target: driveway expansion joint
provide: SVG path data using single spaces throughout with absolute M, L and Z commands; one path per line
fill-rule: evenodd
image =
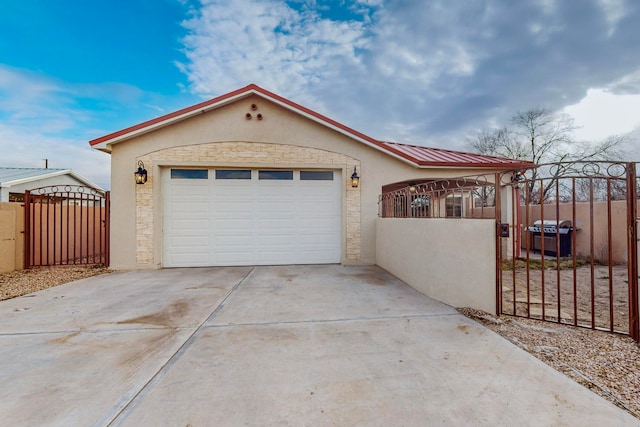
M 120 418 L 121 416 L 150 385 L 159 378 L 163 371 L 168 367 L 174 364 L 190 345 L 193 341 L 196 334 L 202 329 L 204 324 L 214 317 L 224 306 L 225 301 L 232 295 L 251 274 L 256 267 L 252 267 L 230 290 L 214 309 L 194 330 L 172 355 L 160 367 L 150 378 L 117 412 L 107 423 L 106 426 L 110 426 Z
M 259 326 L 282 325 L 308 324 L 317 323 L 336 323 L 347 322 L 370 321 L 380 320 L 384 321 L 389 320 L 425 319 L 442 317 L 455 316 L 462 318 L 467 318 L 461 314 L 456 312 L 457 313 L 427 314 L 416 315 L 394 316 L 366 317 L 349 318 L 327 319 L 318 319 L 282 321 L 263 322 L 234 323 L 205 325 L 203 328 L 221 328 L 239 326 Z
M 4 300 L 0 306 L 0 412 L 3 425 L 92 425 L 96 426 L 215 425 L 396 425 L 419 426 L 429 424 L 470 425 L 601 425 L 638 426 L 638 419 L 494 333 L 448 306 L 421 294 L 375 266 L 351 268 L 331 265 L 146 270 L 89 279 L 48 291 L 30 303 Z M 51 299 L 62 292 L 68 296 L 52 304 Z M 17 314 L 14 309 L 29 306 L 33 309 Z M 193 293 L 193 285 L 209 291 Z

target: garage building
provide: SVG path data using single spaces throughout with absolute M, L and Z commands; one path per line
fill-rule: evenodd
M 90 141 L 91 147 L 111 154 L 111 267 L 117 269 L 245 265 L 318 264 L 326 263 L 375 265 L 375 224 L 378 211 L 378 197 L 384 185 L 409 181 L 487 173 L 519 167 L 521 161 L 376 140 L 254 84 L 238 90 Z M 146 171 L 146 183 L 136 184 L 133 173 L 139 169 Z M 357 186 L 352 181 L 352 176 L 358 176 Z

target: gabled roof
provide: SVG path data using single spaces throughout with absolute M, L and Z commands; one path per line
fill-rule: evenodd
M 466 167 L 495 168 L 502 169 L 535 166 L 530 162 L 438 149 L 380 141 L 348 127 L 325 116 L 253 84 L 207 101 L 202 102 L 89 141 L 90 145 L 94 148 L 106 152 L 111 152 L 112 145 L 209 111 L 216 109 L 252 95 L 259 96 L 371 147 L 416 167 Z
M 71 169 L 37 168 L 22 168 L 0 167 L 0 187 L 9 187 L 15 185 L 51 178 L 63 175 L 69 175 L 84 185 L 101 190 L 104 190 L 89 180 L 81 176 L 72 170 Z

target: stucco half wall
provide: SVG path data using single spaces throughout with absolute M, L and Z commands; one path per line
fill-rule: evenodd
M 496 312 L 495 245 L 495 221 L 484 219 L 422 219 L 378 218 L 376 230 L 376 259 L 379 266 L 407 283 L 421 293 L 455 307 L 471 307 L 492 313 Z

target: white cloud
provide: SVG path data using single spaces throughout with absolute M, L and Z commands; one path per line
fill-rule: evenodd
M 213 96 L 252 82 L 262 85 L 271 90 L 286 95 L 305 93 L 305 87 L 317 81 L 338 78 L 337 71 L 350 65 L 358 67 L 359 61 L 356 51 L 366 47 L 366 24 L 358 21 L 339 22 L 321 18 L 317 13 L 309 9 L 295 10 L 282 2 L 273 0 L 226 0 L 222 1 L 205 1 L 197 15 L 183 24 L 191 33 L 184 39 L 186 55 L 190 62 L 181 65 L 182 70 L 189 75 L 193 91 L 204 96 Z
M 556 12 L 557 8 L 557 1 L 559 0 L 540 0 L 539 2 L 542 9 L 547 15 L 551 15 Z
M 41 123 L 53 132 L 64 130 L 72 126 L 72 122 L 64 110 L 68 102 L 61 87 L 54 81 L 39 75 L 5 67 L 0 67 L 0 95 L 0 109 L 3 113 L 1 118 L 5 124 L 27 127 L 37 126 Z M 51 101 L 56 98 L 56 102 Z
M 616 90 L 638 93 L 635 81 L 623 82 L 620 78 L 638 69 L 636 10 L 621 0 L 592 0 L 583 2 L 486 0 L 474 2 L 452 2 L 448 0 L 431 0 L 427 2 L 404 2 L 373 0 L 328 3 L 311 0 L 202 0 L 200 6 L 184 24 L 189 34 L 183 39 L 186 61 L 179 65 L 190 81 L 189 91 L 204 97 L 216 96 L 251 83 L 256 83 L 377 138 L 419 144 L 460 146 L 460 136 L 495 123 L 506 125 L 514 112 L 540 106 L 559 110 L 584 98 L 588 88 L 609 88 L 615 81 L 620 83 Z M 345 11 L 342 18 L 336 7 Z
M 446 18 L 437 14 L 454 15 L 457 10 L 443 3 L 427 7 L 390 10 L 382 0 L 362 1 L 355 5 L 363 20 L 334 20 L 326 18 L 310 8 L 293 9 L 283 2 L 272 0 L 205 0 L 195 16 L 183 23 L 190 33 L 183 40 L 188 61 L 179 65 L 191 83 L 190 90 L 204 97 L 212 97 L 253 82 L 328 115 L 336 114 L 338 120 L 347 111 L 352 120 L 348 124 L 380 137 L 398 129 L 400 121 L 393 121 L 393 115 L 400 114 L 398 102 L 424 103 L 423 92 L 430 90 L 437 99 L 442 88 L 436 84 L 443 75 L 465 78 L 473 74 L 481 51 L 470 49 L 468 41 L 474 37 L 468 30 L 461 35 L 447 25 Z M 419 25 L 426 14 L 429 18 L 429 23 L 444 33 L 432 36 Z M 375 108 L 375 114 L 386 118 L 386 122 L 372 122 L 370 109 L 377 100 L 385 102 Z M 368 106 L 362 109 L 354 108 L 354 102 Z M 415 123 L 406 125 L 406 129 L 422 126 Z M 419 115 L 415 110 L 407 116 Z M 354 96 L 355 92 L 361 96 L 358 101 Z M 417 142 L 415 133 L 410 141 Z
M 83 83 L 68 83 L 28 70 L 13 68 L 0 64 L 0 154 L 0 166 L 13 167 L 44 167 L 44 159 L 49 159 L 49 167 L 72 169 L 104 188 L 108 188 L 110 184 L 110 156 L 89 148 L 89 140 L 151 118 L 165 112 L 165 108 L 172 109 L 172 101 L 161 95 L 145 92 L 136 86 L 119 82 Z
M 640 93 L 640 67 L 634 71 L 628 74 L 623 76 L 619 79 L 608 86 L 607 89 L 611 92 L 615 94 L 635 94 Z
M 614 33 L 617 25 L 620 20 L 625 16 L 627 7 L 626 0 L 597 0 L 597 1 L 602 9 L 609 27 L 608 34 L 610 37 Z
M 579 103 L 566 107 L 563 111 L 574 118 L 576 125 L 580 127 L 576 133 L 577 138 L 585 140 L 599 140 L 614 135 L 626 134 L 640 129 L 640 95 L 616 95 L 602 89 L 589 89 L 586 96 Z
M 91 113 L 77 105 L 75 97 L 81 94 L 86 97 L 87 87 L 67 86 L 48 77 L 33 72 L 0 66 L 0 140 L 1 166 L 10 167 L 44 167 L 45 159 L 49 159 L 49 167 L 72 169 L 103 187 L 108 187 L 110 180 L 109 157 L 88 147 L 89 134 L 84 126 L 91 121 Z M 107 85 L 111 87 L 101 90 L 94 86 L 97 95 L 104 96 L 114 85 Z
M 72 169 L 103 188 L 110 188 L 110 156 L 92 149 L 88 145 L 86 140 L 77 140 L 42 134 L 33 129 L 27 129 L 0 124 L 0 150 L 3 154 L 0 166 L 9 167 L 45 167 L 45 158 L 50 168 Z

